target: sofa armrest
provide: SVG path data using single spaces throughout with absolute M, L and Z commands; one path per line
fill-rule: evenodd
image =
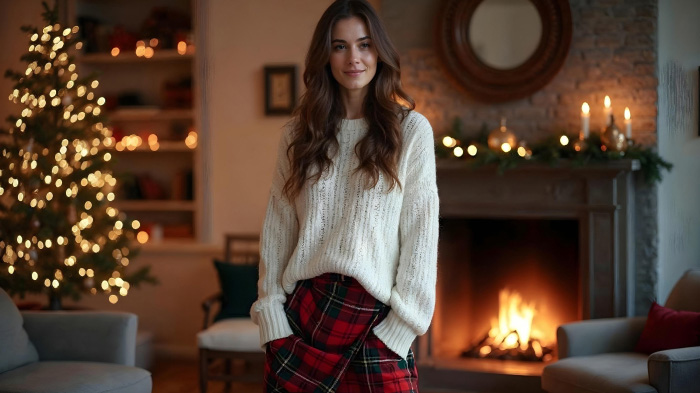
M 557 342 L 559 358 L 578 356 L 584 356 L 614 352 L 627 352 L 632 351 L 641 334 L 647 317 L 635 317 L 633 318 L 614 318 L 587 320 L 559 326 L 557 330 Z
M 657 389 L 659 393 L 700 393 L 700 383 L 698 383 L 698 375 L 700 375 L 700 347 L 691 347 L 660 351 L 651 354 L 648 360 L 648 368 L 650 384 Z
M 43 361 L 54 360 L 89 361 L 113 363 L 133 366 L 135 359 L 135 347 L 137 327 L 137 316 L 129 313 L 115 312 L 44 311 L 26 311 L 21 313 L 24 319 L 24 327 L 31 341 L 36 348 L 39 355 L 39 359 Z

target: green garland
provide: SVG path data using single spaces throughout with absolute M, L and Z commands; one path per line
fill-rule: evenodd
M 599 164 L 622 159 L 633 159 L 639 161 L 644 179 L 651 184 L 661 181 L 663 170 L 671 171 L 673 165 L 660 157 L 656 151 L 651 148 L 631 143 L 625 152 L 605 151 L 601 148 L 602 144 L 599 133 L 591 133 L 582 150 L 577 152 L 574 147 L 574 142 L 578 139 L 577 135 L 565 134 L 570 141 L 566 146 L 560 143 L 561 135 L 548 137 L 529 147 L 530 151 L 528 157 L 521 157 L 515 147 L 508 153 L 493 150 L 488 147 L 488 129 L 484 123 L 477 138 L 469 143 L 463 134 L 461 120 L 455 119 L 451 131 L 436 141 L 436 155 L 441 158 L 449 158 L 463 160 L 473 167 L 478 167 L 486 165 L 495 165 L 500 173 L 518 166 L 524 163 L 543 163 L 552 166 L 558 166 L 566 162 L 575 168 L 593 164 Z M 448 148 L 441 142 L 444 136 L 453 137 L 464 151 L 462 157 L 455 157 L 453 151 L 454 147 Z M 466 150 L 468 145 L 473 145 L 478 149 L 475 156 L 468 155 Z

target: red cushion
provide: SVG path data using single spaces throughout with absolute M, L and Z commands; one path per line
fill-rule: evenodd
M 640 338 L 635 347 L 635 351 L 645 353 L 651 353 L 663 350 L 695 346 L 700 346 L 700 313 L 687 311 L 678 311 L 661 306 L 654 302 L 650 309 L 646 323 Z

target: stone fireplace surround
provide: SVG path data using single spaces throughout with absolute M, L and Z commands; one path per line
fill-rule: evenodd
M 633 172 L 639 169 L 639 163 L 631 159 L 580 167 L 550 167 L 539 163 L 508 170 L 499 175 L 493 166 L 470 170 L 464 162 L 440 160 L 437 167 L 437 178 L 440 201 L 440 214 L 441 218 L 546 219 L 576 219 L 579 226 L 579 313 L 581 319 L 627 316 L 634 315 L 635 292 L 634 239 L 634 216 L 635 186 Z M 439 359 L 434 352 L 434 336 L 430 330 L 415 343 L 421 386 L 425 388 L 441 388 L 484 391 L 541 392 L 539 378 L 542 365 L 520 365 L 507 362 L 505 367 L 475 366 L 474 360 L 466 362 Z M 433 321 L 434 326 L 447 321 Z

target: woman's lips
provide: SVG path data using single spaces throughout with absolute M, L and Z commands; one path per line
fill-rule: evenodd
M 352 77 L 356 77 L 360 75 L 360 74 L 364 72 L 364 70 L 362 71 L 349 71 L 345 72 L 345 74 Z

